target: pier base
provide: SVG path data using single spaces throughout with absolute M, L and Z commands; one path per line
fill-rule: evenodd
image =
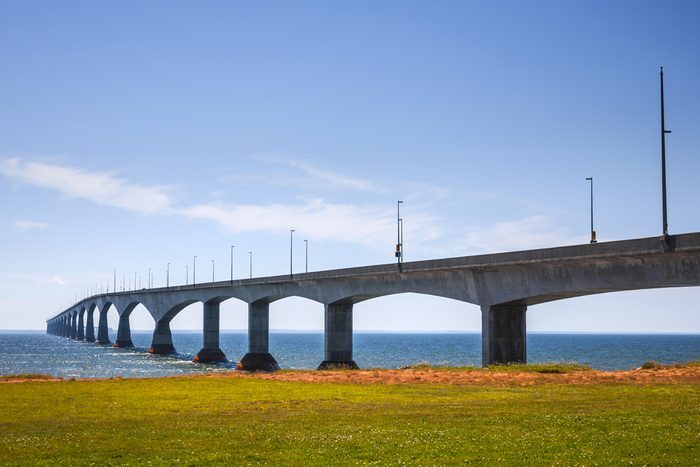
M 152 343 L 148 350 L 148 353 L 155 354 L 171 354 L 176 353 L 172 341 L 172 336 L 169 324 L 169 320 L 162 319 L 156 323 L 156 327 L 153 334 Z
M 221 350 L 219 346 L 219 324 L 220 302 L 214 301 L 208 301 L 203 304 L 203 348 L 198 352 L 193 361 L 196 363 L 215 363 L 228 361 L 225 355 Z
M 359 369 L 359 367 L 353 359 L 353 303 L 334 303 L 325 305 L 324 360 L 318 367 L 319 370 L 340 369 Z
M 193 361 L 196 363 L 213 363 L 226 362 L 227 359 L 224 353 L 218 348 L 212 349 L 208 349 L 202 348 L 196 355 Z
M 268 352 L 254 353 L 248 352 L 237 365 L 236 369 L 246 371 L 266 371 L 271 372 L 279 370 L 280 368 L 273 356 Z
M 486 367 L 493 364 L 526 363 L 526 315 L 527 305 L 523 303 L 509 303 L 497 305 L 482 306 L 482 365 Z
M 134 347 L 133 343 L 131 339 L 129 318 L 129 314 L 124 313 L 119 316 L 119 322 L 117 334 L 117 338 L 113 346 L 115 348 L 132 348 Z

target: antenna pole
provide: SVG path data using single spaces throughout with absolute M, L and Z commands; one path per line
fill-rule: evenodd
M 660 67 L 661 115 L 661 139 L 662 185 L 662 211 L 663 235 L 667 237 L 668 233 L 667 206 L 666 174 L 665 134 L 672 132 L 665 129 L 664 93 L 663 72 L 663 67 Z

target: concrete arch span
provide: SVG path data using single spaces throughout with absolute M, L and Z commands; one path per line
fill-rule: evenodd
M 232 297 L 249 304 L 249 337 L 256 331 L 266 332 L 270 302 L 287 297 L 297 296 L 323 303 L 326 343 L 325 362 L 352 365 L 352 305 L 376 297 L 407 292 L 434 295 L 480 305 L 482 312 L 482 355 L 484 364 L 525 361 L 525 315 L 528 306 L 564 298 L 626 290 L 700 285 L 700 232 L 687 234 L 533 250 L 413 262 L 400 265 L 390 264 L 290 275 L 105 294 L 90 298 L 59 314 L 65 317 L 71 337 L 76 338 L 76 314 L 79 307 L 94 301 L 102 311 L 106 302 L 111 302 L 128 321 L 128 308 L 132 302 L 142 303 L 149 311 L 157 324 L 153 344 L 167 344 L 169 321 L 186 303 L 203 302 L 211 323 L 205 326 L 213 334 L 216 328 L 213 323 L 221 301 Z

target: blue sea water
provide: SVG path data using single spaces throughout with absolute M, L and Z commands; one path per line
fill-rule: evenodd
M 179 354 L 171 356 L 150 355 L 146 351 L 151 341 L 151 332 L 131 332 L 135 349 L 116 349 L 39 333 L 0 333 L 0 374 L 41 373 L 64 377 L 147 377 L 227 371 L 247 352 L 247 334 L 240 332 L 221 333 L 220 346 L 231 362 L 223 364 L 207 365 L 192 363 L 192 359 L 201 346 L 201 333 L 173 332 L 173 342 Z M 700 360 L 700 335 L 673 334 L 528 334 L 528 359 L 529 363 L 544 362 L 578 362 L 603 370 L 626 369 L 634 368 L 649 360 L 667 363 Z M 355 332 L 354 337 L 354 358 L 361 368 L 394 368 L 422 362 L 438 365 L 481 365 L 481 336 L 477 333 L 369 333 Z M 270 350 L 282 368 L 313 369 L 323 360 L 323 333 L 285 333 L 271 332 L 270 337 Z

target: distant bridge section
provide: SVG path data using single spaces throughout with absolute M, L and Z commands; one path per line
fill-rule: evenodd
M 163 354 L 175 352 L 169 323 L 182 309 L 196 302 L 203 302 L 203 346 L 194 360 L 201 362 L 217 362 L 226 358 L 219 346 L 219 306 L 226 299 L 235 298 L 248 303 L 248 352 L 240 361 L 239 368 L 249 370 L 273 370 L 279 367 L 269 351 L 269 303 L 291 296 L 307 298 L 325 305 L 324 359 L 318 368 L 357 368 L 352 354 L 353 304 L 377 297 L 408 292 L 440 296 L 479 305 L 482 313 L 482 362 L 484 366 L 496 363 L 526 362 L 526 311 L 529 306 L 573 297 L 619 291 L 669 287 L 700 286 L 700 233 L 686 234 L 504 253 L 411 262 L 404 263 L 400 271 L 396 264 L 388 264 L 299 274 L 102 294 L 86 298 L 47 321 L 47 333 L 100 344 L 110 344 L 107 323 L 107 310 L 113 306 L 120 317 L 115 347 L 132 347 L 129 316 L 139 303 L 149 311 L 156 323 L 149 352 Z M 97 315 L 97 337 L 94 323 Z

